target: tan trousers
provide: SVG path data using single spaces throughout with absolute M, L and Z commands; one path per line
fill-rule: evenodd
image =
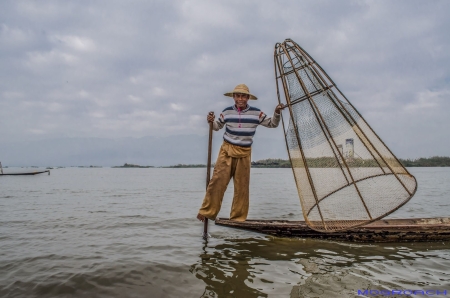
M 234 188 L 234 193 L 230 216 L 230 220 L 245 221 L 247 217 L 249 208 L 249 188 L 251 160 L 251 147 L 243 147 L 237 146 L 224 142 L 221 147 L 214 169 L 213 176 L 207 188 L 203 203 L 199 211 L 199 213 L 209 219 L 214 220 L 219 212 L 221 207 L 224 194 L 231 178 L 233 178 Z

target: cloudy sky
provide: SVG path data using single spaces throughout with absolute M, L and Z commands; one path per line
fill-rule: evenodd
M 221 94 L 244 82 L 260 99 L 254 104 L 270 114 L 277 103 L 273 63 L 274 44 L 290 37 L 303 47 L 327 72 L 388 146 L 400 158 L 426 157 L 436 155 L 450 156 L 450 13 L 450 1 L 298 1 L 280 1 L 142 0 L 64 1 L 32 0 L 8 1 L 0 2 L 0 143 L 63 138 L 97 137 L 112 138 L 155 136 L 207 135 L 205 116 L 210 109 L 218 113 L 232 101 Z M 283 131 L 260 128 L 257 136 L 283 142 Z

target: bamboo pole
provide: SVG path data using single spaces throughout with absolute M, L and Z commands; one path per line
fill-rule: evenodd
M 213 128 L 213 124 L 211 121 L 209 124 L 209 131 L 208 150 L 207 167 L 206 186 L 206 190 L 208 186 L 210 181 L 211 173 L 210 175 L 211 169 L 211 160 L 212 142 Z M 207 239 L 208 237 L 208 220 L 205 216 L 204 223 L 203 239 Z M 214 115 L 214 112 L 210 112 L 209 115 Z

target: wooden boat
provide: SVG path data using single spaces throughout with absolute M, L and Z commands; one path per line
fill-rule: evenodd
M 9 175 L 9 176 L 14 175 L 12 176 L 25 175 L 34 175 L 44 173 L 48 173 L 49 176 L 50 174 L 50 170 L 38 171 L 32 172 L 14 173 L 4 173 L 3 170 L 2 164 L 0 161 L 0 176 Z
M 436 241 L 446 241 L 450 240 L 450 218 L 427 218 L 405 219 L 384 219 L 376 221 L 366 225 L 349 230 L 329 233 L 320 232 L 313 230 L 303 221 L 271 220 L 249 220 L 241 222 L 218 218 L 215 222 L 216 225 L 242 229 L 272 235 L 276 236 L 338 240 L 361 242 L 413 242 Z
M 50 174 L 50 170 L 46 170 L 44 171 L 27 172 L 19 173 L 0 173 L 0 176 L 4 176 L 9 175 L 9 176 L 14 175 L 14 176 L 21 175 L 34 175 L 44 173 L 48 173 L 49 176 Z

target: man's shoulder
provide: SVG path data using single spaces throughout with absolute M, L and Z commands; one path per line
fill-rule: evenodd
M 257 112 L 262 111 L 260 109 L 255 107 L 249 106 L 249 111 L 259 111 Z
M 228 106 L 230 107 L 225 108 L 222 112 L 230 111 L 231 110 L 232 111 L 233 109 L 234 111 L 233 106 Z

